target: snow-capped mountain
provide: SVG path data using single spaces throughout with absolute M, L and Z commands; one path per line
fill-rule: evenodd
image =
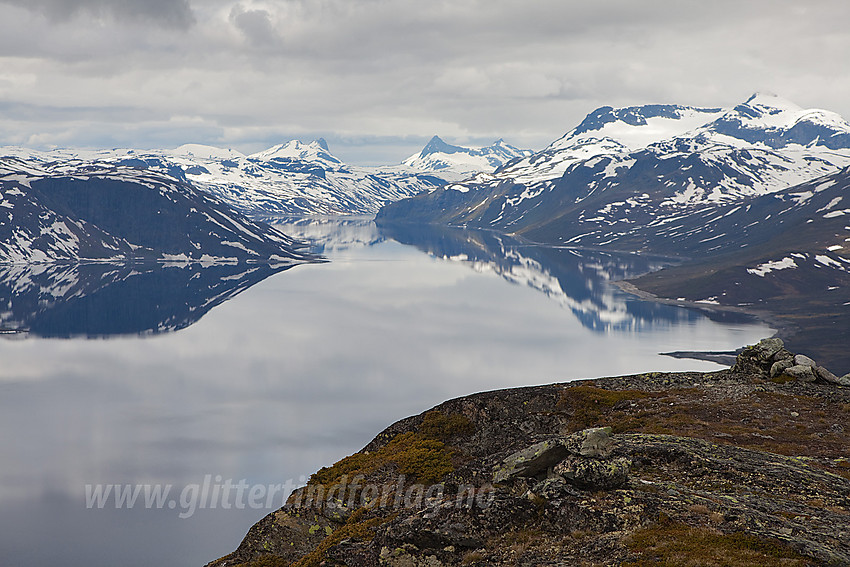
M 300 243 L 267 225 L 251 221 L 218 200 L 192 186 L 178 169 L 170 174 L 148 168 L 99 161 L 91 162 L 72 160 L 42 163 L 5 156 L 0 162 L 0 263 L 34 263 L 64 261 L 147 261 L 220 263 L 263 262 L 289 264 L 313 260 L 312 256 L 299 251 Z
M 481 172 L 490 173 L 509 162 L 515 159 L 531 155 L 532 150 L 522 150 L 506 143 L 501 139 L 486 147 L 464 147 L 448 144 L 435 135 L 420 152 L 411 156 L 402 162 L 406 166 L 419 171 L 446 172 L 465 175 L 469 175 Z
M 728 110 L 655 105 L 621 109 L 601 108 L 542 151 L 511 163 L 491 174 L 482 174 L 382 208 L 375 221 L 385 228 L 397 223 L 432 223 L 485 228 L 566 249 L 587 248 L 653 253 L 689 258 L 688 262 L 635 279 L 638 288 L 675 301 L 766 311 L 779 318 L 784 338 L 796 349 L 850 365 L 844 338 L 850 331 L 850 126 L 839 115 L 823 110 L 803 109 L 776 96 L 759 94 Z M 788 328 L 806 330 L 794 336 Z
M 850 333 L 850 168 L 833 174 L 737 205 L 727 205 L 718 210 L 703 213 L 701 218 L 709 225 L 702 233 L 684 234 L 699 225 L 700 217 L 670 223 L 671 231 L 677 233 L 678 244 L 689 242 L 691 262 L 643 276 L 633 282 L 641 289 L 663 297 L 770 312 L 784 328 L 783 337 L 790 348 L 802 349 L 840 369 L 850 370 L 850 352 L 846 347 L 846 338 Z
M 89 163 L 96 167 L 122 166 L 139 168 L 185 178 L 198 188 L 219 198 L 249 217 L 261 219 L 308 215 L 374 215 L 383 204 L 411 196 L 466 177 L 470 172 L 491 171 L 516 156 L 528 154 L 500 141 L 487 148 L 461 148 L 440 142 L 448 154 L 433 140 L 421 153 L 426 159 L 391 166 L 363 167 L 347 165 L 330 151 L 326 141 L 321 138 L 309 143 L 293 140 L 247 156 L 235 150 L 196 144 L 187 144 L 174 149 L 158 150 L 119 149 L 94 151 L 78 150 L 58 150 L 43 152 L 13 147 L 2 148 L 0 154 L 38 165 L 62 162 Z
M 836 113 L 819 109 L 803 109 L 795 104 L 772 94 L 756 93 L 744 103 L 724 113 L 714 121 L 698 130 L 697 137 L 701 135 L 720 143 L 735 144 L 761 144 L 775 149 L 786 148 L 792 145 L 805 146 L 818 146 L 835 150 L 847 149 L 850 145 L 850 127 L 844 119 Z
M 331 154 L 327 143 L 322 137 L 308 144 L 303 143 L 298 140 L 293 140 L 287 143 L 274 146 L 268 149 L 251 155 L 250 158 L 259 161 L 268 161 L 276 159 L 295 161 L 310 161 L 332 166 L 340 166 L 344 163 L 335 156 Z
M 735 305 L 758 304 L 778 295 L 786 294 L 797 285 L 801 290 L 817 289 L 821 292 L 840 290 L 830 295 L 846 297 L 843 302 L 850 299 L 850 167 L 836 173 L 738 204 L 724 204 L 709 210 L 699 211 L 662 226 L 658 225 L 647 231 L 647 238 L 666 239 L 670 250 L 678 250 L 695 258 L 697 264 L 711 263 L 718 264 L 714 269 L 702 272 L 690 279 L 715 279 L 717 286 L 694 285 L 685 295 L 689 298 L 707 301 L 718 300 Z M 671 226 L 679 223 L 683 226 L 702 228 L 685 230 Z M 702 289 L 714 289 L 711 296 L 700 295 Z M 842 286 L 827 290 L 841 281 Z
M 644 239 L 646 225 L 675 223 L 677 218 L 722 205 L 733 205 L 835 172 L 850 164 L 850 125 L 833 113 L 817 110 L 804 110 L 775 96 L 756 95 L 732 109 L 704 109 L 667 105 L 652 105 L 614 110 L 607 106 L 593 112 L 578 126 L 540 152 L 507 165 L 490 175 L 482 174 L 382 208 L 378 222 L 433 222 L 488 228 L 519 234 L 536 241 L 576 245 L 613 244 L 634 250 L 655 250 L 664 243 Z
M 198 159 L 197 154 L 190 159 L 174 157 L 169 160 L 183 169 L 190 180 L 200 188 L 223 199 L 242 212 L 254 218 L 266 218 L 301 215 L 337 215 L 342 214 L 365 215 L 374 214 L 384 203 L 410 196 L 443 184 L 446 180 L 426 173 L 417 172 L 401 167 L 374 168 L 349 166 L 332 154 L 323 139 L 308 144 L 292 141 L 252 155 L 227 159 Z

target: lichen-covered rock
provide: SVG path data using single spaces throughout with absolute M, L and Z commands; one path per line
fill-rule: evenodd
M 784 347 L 784 344 L 782 340 L 778 338 L 769 338 L 761 340 L 755 347 L 755 350 L 758 357 L 763 360 L 773 360 L 775 355 L 781 351 Z
M 559 437 L 542 441 L 515 453 L 507 457 L 501 465 L 494 470 L 493 481 L 497 483 L 506 482 L 518 477 L 533 477 L 545 472 L 567 456 L 568 450 Z
M 564 438 L 563 443 L 570 453 L 586 457 L 604 458 L 610 455 L 614 447 L 614 442 L 611 437 L 612 427 L 598 427 L 586 429 L 568 436 Z
M 815 369 L 816 376 L 823 382 L 847 387 L 850 387 L 850 374 L 846 375 L 842 377 L 838 377 L 827 369 L 821 366 L 817 366 Z
M 815 369 L 815 373 L 818 378 L 825 382 L 833 384 L 840 384 L 840 378 L 836 376 L 826 368 L 818 365 Z
M 786 349 L 783 348 L 772 356 L 774 361 L 789 360 L 793 360 L 795 355 Z
M 785 354 L 784 344 L 782 340 L 778 338 L 770 338 L 766 339 L 762 339 L 758 344 L 749 346 L 743 349 L 741 353 L 737 356 L 733 371 L 745 374 L 768 375 L 774 362 L 785 359 Z
M 313 510 L 286 510 L 282 509 L 269 514 L 251 528 L 239 546 L 234 552 L 211 563 L 217 567 L 236 567 L 264 557 L 278 558 L 293 563 L 309 553 L 327 537 L 337 526 Z
M 539 497 L 547 500 L 551 500 L 569 497 L 577 497 L 581 495 L 574 487 L 571 483 L 567 482 L 562 476 L 556 475 L 538 483 L 529 491 L 531 495 Z
M 618 458 L 609 460 L 577 457 L 571 457 L 559 463 L 552 471 L 562 477 L 569 483 L 586 490 L 594 491 L 615 489 L 625 485 L 628 480 L 631 462 L 625 458 Z
M 414 555 L 411 551 L 419 551 L 413 546 L 409 547 L 400 547 L 393 549 L 386 547 L 382 548 L 379 558 L 379 565 L 389 567 L 443 567 L 445 564 L 438 559 L 435 555 Z

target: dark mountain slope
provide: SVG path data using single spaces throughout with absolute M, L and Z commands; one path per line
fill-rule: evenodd
M 195 188 L 184 178 L 133 167 L 65 162 L 37 166 L 12 158 L 4 158 L 0 164 L 0 262 L 22 263 L 68 261 L 201 261 L 209 263 L 267 262 L 292 263 L 312 260 L 311 256 L 299 252 L 297 242 L 267 225 L 250 221 L 224 204 Z

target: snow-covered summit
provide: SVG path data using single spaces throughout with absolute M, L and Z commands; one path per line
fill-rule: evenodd
M 799 105 L 772 92 L 761 91 L 753 94 L 743 103 L 735 107 L 735 110 L 746 112 L 749 110 L 752 114 L 753 118 L 759 118 L 764 121 L 767 116 L 774 117 L 798 113 L 803 110 Z M 781 125 L 783 121 L 779 121 L 776 125 Z
M 821 146 L 833 150 L 850 148 L 850 125 L 839 115 L 830 111 L 819 109 L 804 109 L 790 101 L 776 95 L 757 92 L 744 102 L 729 110 L 712 122 L 705 125 L 695 133 L 695 137 L 738 146 L 745 144 L 755 144 L 774 149 L 783 148 L 790 145 L 809 146 Z
M 834 151 L 850 149 L 850 125 L 836 113 L 818 109 L 805 109 L 776 95 L 765 93 L 757 93 L 732 108 L 703 108 L 687 106 L 653 104 L 620 108 L 604 106 L 592 111 L 581 123 L 538 153 L 512 163 L 497 173 L 499 179 L 509 178 L 525 184 L 560 178 L 572 164 L 598 156 L 624 156 L 649 148 L 666 153 L 673 151 L 706 152 L 758 149 L 770 151 L 784 148 L 801 155 L 816 150 Z M 798 177 L 793 182 L 802 182 L 806 177 Z
M 266 150 L 250 155 L 249 158 L 261 161 L 270 161 L 276 159 L 308 161 L 316 161 L 337 164 L 342 164 L 343 162 L 331 153 L 326 141 L 322 138 L 318 139 L 306 144 L 298 140 L 293 140 L 283 144 L 276 145 Z
M 719 205 L 732 207 L 761 196 L 772 194 L 850 166 L 850 125 L 835 113 L 816 109 L 804 109 L 773 95 L 757 94 L 734 107 L 725 109 L 662 105 L 650 105 L 617 109 L 605 106 L 590 113 L 579 125 L 538 153 L 514 161 L 491 174 L 473 177 L 435 189 L 432 193 L 385 206 L 377 217 L 382 221 L 437 222 L 507 231 L 542 241 L 597 244 L 636 234 L 635 228 L 648 223 L 671 223 L 670 229 L 678 227 L 677 215 L 696 210 L 711 210 Z
M 516 158 L 531 155 L 533 151 L 520 149 L 505 143 L 503 139 L 499 139 L 490 146 L 480 147 L 465 147 L 448 144 L 435 134 L 419 153 L 415 154 L 404 160 L 402 164 L 414 169 L 422 171 L 445 171 L 463 174 L 468 174 L 482 172 L 491 172 Z
M 577 145 L 586 146 L 589 141 L 599 141 L 608 140 L 620 145 L 627 150 L 635 150 L 645 147 L 651 143 L 681 135 L 719 117 L 723 113 L 721 108 L 703 108 L 675 105 L 650 104 L 616 109 L 609 106 L 603 106 L 588 114 L 579 125 L 551 144 L 543 151 L 567 149 Z

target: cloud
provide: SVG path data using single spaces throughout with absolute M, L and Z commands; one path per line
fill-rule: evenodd
M 252 44 L 259 47 L 269 47 L 278 45 L 280 38 L 274 26 L 270 12 L 264 9 L 247 9 L 241 4 L 236 4 L 231 10 L 229 18 L 231 23 L 238 28 L 245 38 Z
M 411 153 L 410 142 L 439 134 L 451 141 L 484 144 L 502 136 L 511 144 L 539 149 L 566 132 L 598 105 L 622 106 L 656 102 L 716 106 L 735 105 L 756 90 L 769 89 L 804 106 L 827 108 L 850 118 L 850 76 L 841 73 L 850 38 L 842 26 L 850 17 L 850 3 L 813 0 L 802 4 L 795 0 L 714 1 L 620 0 L 466 0 L 147 0 L 0 0 L 0 118 L 4 123 L 0 144 L 20 139 L 30 130 L 47 139 L 54 130 L 65 145 L 76 136 L 92 144 L 106 131 L 102 145 L 117 143 L 147 147 L 195 142 L 228 145 L 237 149 L 258 150 L 260 144 L 302 135 L 352 141 L 352 145 L 337 151 L 340 158 L 375 163 L 367 154 L 379 145 L 368 143 L 355 149 L 356 140 L 406 140 L 394 157 L 382 141 L 380 156 L 395 163 Z M 173 116 L 203 116 L 206 129 L 168 121 Z M 41 108 L 51 121 L 38 120 Z
M 168 27 L 188 29 L 196 20 L 188 0 L 0 0 L 0 2 L 43 14 L 52 22 L 67 22 L 79 17 L 89 16 L 98 19 L 113 20 L 120 23 L 145 22 L 152 22 Z

